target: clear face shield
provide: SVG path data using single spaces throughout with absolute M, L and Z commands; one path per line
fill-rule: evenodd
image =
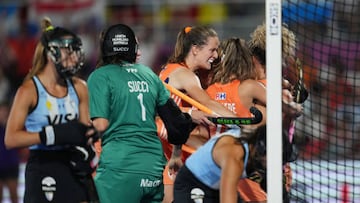
M 59 40 L 54 40 L 48 43 L 49 48 L 52 60 L 53 61 L 58 72 L 61 76 L 66 78 L 74 76 L 82 67 L 84 64 L 85 56 L 82 48 L 82 44 L 80 38 L 69 37 L 67 38 L 65 37 Z

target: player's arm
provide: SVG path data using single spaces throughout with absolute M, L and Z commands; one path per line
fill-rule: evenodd
M 105 131 L 108 127 L 109 126 L 109 122 L 106 118 L 96 117 L 97 118 L 92 118 L 92 123 L 96 130 L 101 133 Z
M 238 198 L 237 187 L 238 182 L 243 172 L 244 166 L 243 160 L 244 154 L 244 150 L 241 144 L 237 144 L 233 143 L 236 142 L 233 137 L 227 136 L 220 139 L 216 144 L 213 150 L 213 155 L 215 162 L 219 165 L 221 169 L 220 192 L 220 203 L 236 203 Z
M 24 129 L 25 127 L 25 121 L 28 114 L 30 110 L 35 106 L 37 98 L 37 94 L 36 89 L 33 82 L 29 80 L 19 87 L 15 95 L 10 112 L 7 123 L 6 131 L 5 136 L 5 144 L 8 149 L 12 148 L 21 147 L 26 147 L 31 145 L 40 143 L 40 138 L 38 133 L 32 133 L 28 132 Z
M 7 148 L 24 147 L 32 145 L 41 143 L 48 146 L 55 145 L 62 145 L 67 144 L 80 145 L 86 143 L 87 139 L 86 140 L 85 134 L 88 128 L 83 124 L 77 121 L 67 122 L 67 123 L 44 126 L 40 132 L 29 132 L 25 130 L 25 121 L 28 114 L 30 110 L 36 105 L 37 101 L 37 94 L 35 86 L 33 82 L 30 80 L 20 86 L 15 96 L 8 120 L 5 138 L 5 144 Z
M 266 89 L 262 84 L 255 80 L 249 79 L 248 80 L 242 81 L 238 88 L 238 93 L 241 100 L 244 105 L 249 108 L 256 102 L 258 104 L 262 105 L 266 107 Z
M 242 81 L 238 88 L 238 94 L 244 106 L 248 108 L 254 106 L 260 111 L 261 111 L 263 117 L 261 122 L 258 124 L 256 124 L 256 126 L 260 126 L 266 123 L 266 89 L 262 84 L 255 80 L 249 79 L 248 80 Z
M 86 124 L 90 124 L 89 103 L 89 98 L 87 85 L 85 81 L 79 78 L 75 77 L 73 79 L 75 88 L 77 93 L 79 97 L 79 121 L 82 123 Z
M 169 98 L 165 104 L 157 107 L 157 111 L 159 115 L 162 120 L 163 121 L 168 133 L 168 141 L 172 144 L 178 145 L 183 144 L 185 143 L 188 138 L 193 126 L 191 116 L 187 113 L 183 113 L 173 100 L 173 99 Z
M 283 89 L 282 92 L 282 105 L 283 113 L 286 117 L 294 119 L 295 118 L 299 117 L 303 112 L 303 108 L 301 104 L 295 102 L 293 97 L 291 93 L 288 89 Z
M 91 138 L 91 142 L 93 142 L 97 141 L 100 137 L 100 135 L 94 126 L 90 118 L 89 107 L 89 96 L 88 89 L 87 85 L 85 81 L 79 78 L 74 77 L 74 82 L 77 93 L 79 96 L 79 121 L 89 127 L 86 133 L 87 137 Z
M 182 68 L 175 71 L 169 75 L 169 84 L 176 88 L 177 89 L 182 89 L 186 91 L 186 92 L 189 96 L 205 106 L 209 108 L 218 114 L 224 116 L 232 117 L 236 117 L 237 116 L 221 104 L 211 99 L 204 89 L 201 86 L 199 78 L 191 71 L 185 68 Z
M 210 132 L 207 126 L 201 125 L 197 125 L 191 133 L 186 143 L 186 145 L 190 147 L 195 150 L 197 149 L 210 139 Z
M 175 174 L 176 175 L 179 169 L 183 166 L 183 162 L 181 158 L 182 152 L 182 145 L 173 145 L 172 152 L 171 156 L 168 162 L 169 170 L 169 171 L 171 175 Z
M 191 116 L 193 123 L 198 124 L 200 124 L 206 126 L 215 126 L 215 124 L 211 122 L 208 118 L 209 117 L 214 117 L 214 115 L 206 113 L 200 110 L 194 109 L 191 107 L 180 107 L 180 108 L 184 113 L 188 113 Z

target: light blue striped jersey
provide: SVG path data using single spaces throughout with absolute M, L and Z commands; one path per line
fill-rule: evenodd
M 67 96 L 60 98 L 50 95 L 38 78 L 35 76 L 31 79 L 34 81 L 37 91 L 38 98 L 37 99 L 37 103 L 33 110 L 28 115 L 25 122 L 25 127 L 27 131 L 32 132 L 40 132 L 44 126 L 65 123 L 71 120 L 79 119 L 79 99 L 75 89 L 70 79 L 66 79 L 67 87 Z M 50 147 L 40 144 L 38 145 L 34 145 L 29 147 L 29 149 L 33 149 L 52 150 L 61 149 L 61 146 L 54 146 Z
M 194 153 L 189 157 L 187 159 L 185 163 L 187 167 L 199 181 L 211 188 L 218 190 L 219 188 L 221 173 L 221 168 L 215 163 L 213 159 L 212 152 L 214 146 L 220 137 L 225 136 L 229 136 L 227 135 L 234 136 L 231 134 L 229 134 L 225 133 L 220 134 L 213 137 L 209 140 Z M 244 141 L 242 142 L 245 152 L 244 165 L 244 169 L 245 169 L 247 164 L 249 155 L 249 151 L 248 144 Z M 244 171 L 242 177 L 246 177 L 246 172 Z

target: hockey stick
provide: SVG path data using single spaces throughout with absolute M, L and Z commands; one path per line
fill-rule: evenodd
M 261 111 L 260 111 L 255 107 L 251 107 L 250 110 L 250 112 L 255 116 L 253 117 L 244 118 L 240 117 L 209 117 L 208 119 L 214 123 L 216 124 L 229 125 L 248 125 L 257 124 L 261 122 L 263 117 Z
M 209 114 L 218 115 L 213 111 L 207 107 L 198 102 L 180 91 L 177 89 L 173 87 L 165 82 L 164 83 L 165 87 L 172 93 L 178 96 L 182 99 L 190 104 L 195 107 L 204 112 Z
M 209 117 L 207 118 L 215 124 L 230 125 L 234 124 L 237 125 L 248 125 L 260 123 L 262 120 L 262 113 L 256 107 L 252 107 L 251 106 L 250 111 L 254 116 L 254 117 L 245 118 L 237 117 Z M 188 96 L 170 85 L 165 82 L 164 83 L 165 87 L 172 93 L 176 95 L 193 106 L 204 112 L 209 114 L 218 115 L 213 111 L 207 107 Z
M 303 74 L 303 66 L 299 58 L 296 58 L 295 64 L 298 71 L 298 80 L 294 87 L 293 94 L 295 98 L 295 102 L 300 103 L 304 103 L 306 99 L 307 99 L 309 94 L 304 83 Z

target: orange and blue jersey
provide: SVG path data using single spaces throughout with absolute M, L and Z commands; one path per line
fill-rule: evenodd
M 234 113 L 239 117 L 251 117 L 253 116 L 249 110 L 249 108 L 245 107 L 242 102 L 238 92 L 239 85 L 241 84 L 241 80 L 234 80 L 226 84 L 215 83 L 209 86 L 206 91 L 211 98 L 222 104 Z M 239 181 L 238 187 L 238 191 L 244 201 L 266 201 L 266 194 L 261 188 L 259 184 L 248 179 L 244 178 Z M 218 126 L 216 133 L 220 133 L 226 130 L 224 127 L 220 128 Z M 257 81 L 266 87 L 266 79 L 262 80 Z M 211 132 L 211 135 L 214 135 L 214 132 Z

